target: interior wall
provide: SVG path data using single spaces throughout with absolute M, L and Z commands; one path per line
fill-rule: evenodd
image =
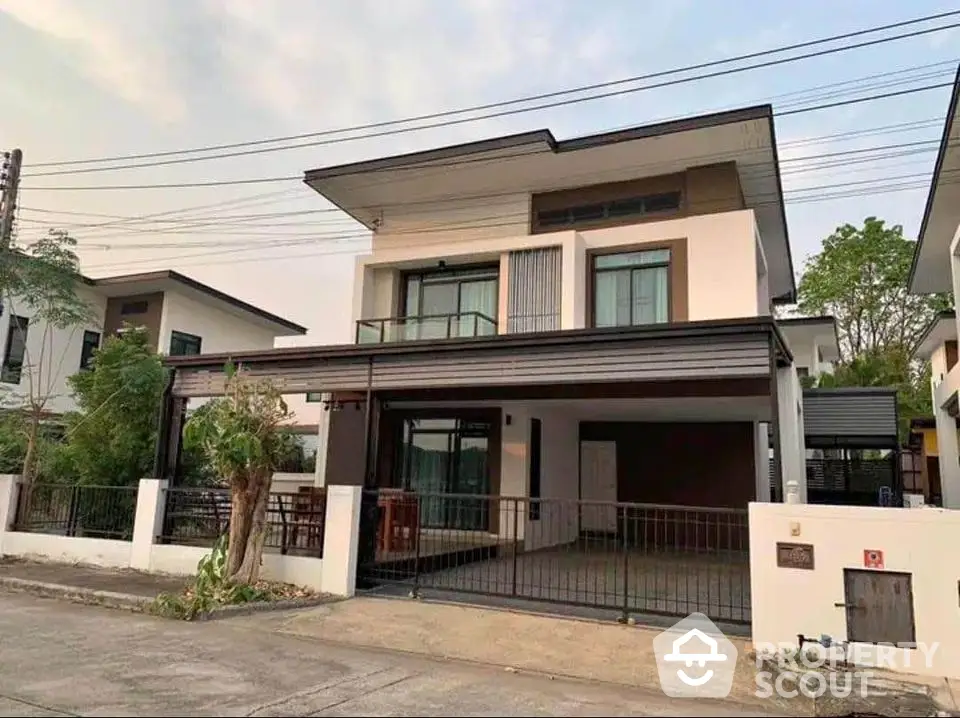
M 755 428 L 752 422 L 582 422 L 580 428 L 580 440 L 617 441 L 617 467 L 618 501 L 627 502 L 738 508 L 744 508 L 755 498 L 756 488 Z

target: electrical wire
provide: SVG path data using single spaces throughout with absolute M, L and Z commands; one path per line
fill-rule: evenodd
M 33 167 L 62 166 L 163 157 L 246 147 L 370 130 L 449 117 L 571 95 L 720 66 L 816 46 L 960 15 L 959 10 L 939 13 L 890 24 L 870 27 L 859 30 L 727 58 L 625 78 L 463 108 L 405 118 L 281 137 L 168 151 L 106 157 L 36 163 Z M 960 23 L 954 23 L 849 45 L 755 64 L 652 85 L 510 110 L 474 117 L 392 131 L 385 134 L 395 134 L 463 123 L 528 112 L 640 91 L 716 77 L 832 54 L 943 31 L 958 27 Z M 340 141 L 349 141 L 385 135 L 379 132 L 358 137 L 344 138 Z M 272 148 L 269 152 L 312 144 Z M 219 158 L 228 155 L 219 155 L 205 159 Z

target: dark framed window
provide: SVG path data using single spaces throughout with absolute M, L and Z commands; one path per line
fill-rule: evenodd
M 599 222 L 610 219 L 624 219 L 680 210 L 682 194 L 678 191 L 669 192 L 597 202 L 558 209 L 541 210 L 536 213 L 536 223 L 539 228 L 572 226 Z
M 421 339 L 489 335 L 495 334 L 499 300 L 499 265 L 463 267 L 405 274 L 402 313 L 404 318 L 412 320 L 403 323 L 404 338 Z
M 99 332 L 88 330 L 84 331 L 83 339 L 80 362 L 80 370 L 86 370 L 91 368 L 94 354 L 100 345 L 101 336 Z
M 531 427 L 529 477 L 529 495 L 530 499 L 529 520 L 539 520 L 541 511 L 540 501 L 541 493 L 541 436 L 542 428 L 540 418 L 531 418 Z
M 809 369 L 806 367 L 798 366 L 796 369 L 798 377 L 803 378 L 809 376 Z
M 19 384 L 21 379 L 30 319 L 10 314 L 2 368 L 0 368 L 0 381 L 13 384 Z
M 172 356 L 197 355 L 201 353 L 201 337 L 194 335 L 174 330 L 171 334 L 170 349 L 169 354 Z
M 139 301 L 126 302 L 122 304 L 120 312 L 121 316 L 144 314 L 148 311 L 149 305 L 147 301 L 143 300 Z
M 668 322 L 670 318 L 669 293 L 670 249 L 665 249 L 649 250 L 597 255 L 593 257 L 593 326 L 600 327 L 633 326 Z

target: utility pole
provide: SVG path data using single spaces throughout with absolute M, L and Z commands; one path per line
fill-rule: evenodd
M 0 215 L 0 251 L 10 248 L 16 205 L 20 173 L 22 162 L 22 150 L 15 149 L 11 152 L 3 152 L 3 162 L 0 166 Z

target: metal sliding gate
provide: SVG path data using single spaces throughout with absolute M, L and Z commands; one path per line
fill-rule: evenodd
M 363 587 L 390 584 L 406 587 L 413 593 L 436 590 L 614 609 L 625 617 L 631 614 L 685 615 L 698 611 L 715 620 L 744 623 L 751 621 L 747 510 L 683 506 L 420 492 L 381 489 L 364 491 L 358 583 Z

